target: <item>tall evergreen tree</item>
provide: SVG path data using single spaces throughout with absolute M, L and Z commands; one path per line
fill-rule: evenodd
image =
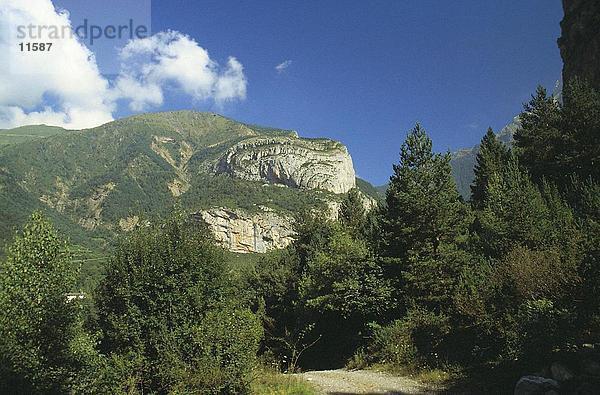
M 402 278 L 406 284 L 401 285 L 406 304 L 418 303 L 437 309 L 447 304 L 451 297 L 456 280 L 465 260 L 459 245 L 465 241 L 470 217 L 467 207 L 463 204 L 457 191 L 451 171 L 449 154 L 435 154 L 432 150 L 432 141 L 418 123 L 409 134 L 401 148 L 400 163 L 393 167 L 394 171 L 386 195 L 386 206 L 383 211 L 382 225 L 383 231 L 384 254 L 389 257 L 396 258 L 402 269 Z
M 357 188 L 352 188 L 346 195 L 342 201 L 339 210 L 338 216 L 341 223 L 350 229 L 355 236 L 360 236 L 364 234 L 366 226 L 367 217 L 367 213 L 363 203 L 363 199 L 360 192 Z
M 540 184 L 544 178 L 555 183 L 563 190 L 569 187 L 573 174 L 583 180 L 591 178 L 597 182 L 600 178 L 600 93 L 583 80 L 575 79 L 566 84 L 563 91 L 564 106 L 557 102 L 555 98 L 547 95 L 545 89 L 539 86 L 536 94 L 529 103 L 525 105 L 521 116 L 522 124 L 515 134 L 516 151 L 521 165 L 527 169 L 535 182 Z
M 564 172 L 558 162 L 562 145 L 562 133 L 560 129 L 561 121 L 561 107 L 554 97 L 548 95 L 545 88 L 538 86 L 536 93 L 529 102 L 524 105 L 524 111 L 520 114 L 521 126 L 517 130 L 514 137 L 519 163 L 527 169 L 534 181 L 540 182 L 544 177 L 554 181 L 560 178 Z
M 500 172 L 502 167 L 506 162 L 508 158 L 508 151 L 502 142 L 500 142 L 491 128 L 489 128 L 481 141 L 480 148 L 476 158 L 476 163 L 474 169 L 475 178 L 471 187 L 471 202 L 474 208 L 481 208 L 486 198 L 488 185 L 491 176 L 496 173 Z
M 499 173 L 494 174 L 489 181 L 488 193 L 482 209 L 478 216 L 477 226 L 477 232 L 483 247 L 483 252 L 486 256 L 494 258 L 501 258 L 517 246 L 521 246 L 536 250 L 554 247 L 564 242 L 569 243 L 575 240 L 575 224 L 571 210 L 562 199 L 554 185 L 543 182 L 541 188 L 532 182 L 526 171 L 521 168 L 516 157 L 512 155 L 504 169 Z
M 563 138 L 561 142 L 561 154 L 559 164 L 562 170 L 563 176 L 562 184 L 570 183 L 570 176 L 574 175 L 583 180 L 591 179 L 595 182 L 600 182 L 600 92 L 592 87 L 588 82 L 578 79 L 574 79 L 565 86 L 563 93 L 564 105 L 562 109 L 562 120 Z

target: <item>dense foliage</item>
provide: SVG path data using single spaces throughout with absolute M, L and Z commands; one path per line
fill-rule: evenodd
M 576 353 L 586 344 L 599 342 L 599 236 L 600 190 L 597 169 L 599 95 L 583 82 L 574 81 L 565 87 L 564 105 L 547 96 L 541 87 L 520 116 L 522 123 L 516 133 L 516 148 L 511 152 L 489 129 L 483 138 L 476 160 L 470 205 L 460 198 L 453 180 L 448 155 L 433 153 L 431 141 L 420 124 L 410 131 L 401 149 L 399 163 L 394 166 L 384 205 L 368 215 L 354 192 L 350 192 L 341 206 L 338 225 L 319 219 L 305 219 L 299 223 L 297 241 L 279 260 L 270 259 L 257 266 L 256 280 L 267 327 L 267 349 L 285 361 L 290 347 L 277 347 L 277 340 L 287 336 L 286 346 L 291 344 L 302 351 L 300 359 L 288 365 L 292 368 L 340 364 L 328 355 L 345 356 L 348 346 L 357 349 L 350 363 L 354 367 L 376 362 L 415 368 L 458 366 L 469 370 L 478 366 L 510 366 L 523 374 L 551 362 L 554 355 Z
M 141 229 L 119 247 L 108 267 L 106 276 L 99 288 L 97 297 L 98 311 L 98 324 L 102 334 L 101 351 L 106 355 L 134 360 L 134 369 L 125 380 L 134 382 L 136 388 L 143 392 L 182 391 L 200 391 L 209 388 L 215 393 L 243 392 L 247 388 L 262 331 L 258 321 L 251 312 L 241 306 L 232 298 L 221 253 L 212 244 L 207 230 L 190 221 L 174 218 L 160 225 Z
M 68 299 L 68 293 L 74 291 L 75 271 L 69 260 L 69 248 L 49 222 L 36 211 L 8 249 L 7 257 L 0 267 L 0 388 L 2 392 L 33 393 L 61 393 L 67 390 L 87 361 L 93 346 L 91 340 L 82 330 L 82 310 L 78 298 Z

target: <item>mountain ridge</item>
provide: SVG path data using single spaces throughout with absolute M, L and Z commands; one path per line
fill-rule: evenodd
M 29 127 L 45 131 L 17 142 L 0 146 L 0 205 L 3 209 L 0 220 L 7 232 L 11 225 L 21 224 L 33 209 L 41 209 L 62 220 L 84 245 L 107 244 L 117 233 L 129 230 L 156 216 L 167 215 L 173 206 L 179 205 L 190 213 L 200 213 L 218 209 L 249 219 L 245 226 L 261 228 L 249 233 L 232 227 L 232 234 L 241 234 L 240 245 L 228 239 L 225 246 L 237 251 L 254 252 L 251 246 L 260 246 L 261 252 L 280 247 L 282 242 L 271 242 L 269 227 L 277 225 L 283 229 L 294 215 L 309 210 L 334 211 L 343 194 L 357 184 L 350 156 L 344 144 L 328 139 L 307 139 L 299 137 L 296 131 L 246 124 L 212 112 L 179 111 L 142 114 L 116 120 L 94 128 L 70 131 L 43 126 Z M 377 198 L 362 180 L 359 186 L 368 202 Z M 231 167 L 224 169 L 218 165 L 227 162 Z M 265 236 L 259 240 L 245 239 Z

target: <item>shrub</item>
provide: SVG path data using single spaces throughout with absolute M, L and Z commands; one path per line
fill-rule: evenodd
M 175 217 L 162 224 L 141 228 L 120 246 L 107 269 L 107 274 L 98 291 L 98 322 L 103 334 L 101 346 L 107 357 L 100 379 L 123 390 L 136 390 L 144 392 L 170 392 L 237 393 L 245 390 L 262 333 L 257 320 L 249 311 L 239 309 L 233 299 L 228 281 L 221 251 L 212 244 L 206 228 L 184 218 Z
M 194 368 L 189 374 L 175 389 L 188 390 L 195 389 L 213 393 L 242 393 L 248 391 L 252 372 L 257 363 L 256 357 L 258 350 L 259 343 L 263 335 L 261 323 L 254 314 L 247 310 L 237 309 L 212 310 L 193 331 L 192 340 L 193 344 L 191 352 L 192 364 Z M 206 391 L 209 387 L 211 391 Z
M 369 352 L 377 362 L 395 365 L 421 365 L 434 366 L 439 364 L 443 355 L 444 343 L 450 329 L 448 318 L 441 314 L 436 314 L 420 308 L 412 308 L 405 317 L 386 326 L 378 327 L 374 330 L 372 341 L 369 347 Z
M 545 299 L 527 301 L 521 305 L 517 314 L 515 332 L 517 335 L 517 348 L 514 352 L 518 358 L 534 362 L 547 361 L 554 351 L 558 351 L 563 346 L 567 344 L 569 340 L 569 335 L 568 331 L 569 323 L 569 315 L 566 309 L 557 308 L 552 301 Z
M 577 267 L 574 262 L 562 260 L 558 251 L 553 250 L 537 251 L 522 247 L 516 247 L 509 252 L 497 268 L 496 274 L 498 283 L 505 284 L 513 289 L 514 295 L 520 300 L 533 300 L 543 298 L 554 300 L 570 294 L 570 291 L 579 280 Z

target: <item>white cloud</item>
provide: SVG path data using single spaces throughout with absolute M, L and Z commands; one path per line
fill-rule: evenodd
M 57 50 L 45 52 L 21 52 L 10 34 L 16 34 L 16 26 L 33 24 L 37 25 L 70 26 L 69 15 L 65 12 L 57 13 L 50 0 L 2 0 L 0 4 L 0 20 L 5 30 L 0 43 L 0 52 L 4 54 L 0 63 L 0 127 L 9 127 L 35 123 L 46 123 L 73 128 L 89 127 L 91 119 L 95 125 L 112 120 L 113 103 L 107 99 L 109 84 L 100 74 L 93 54 L 75 38 L 67 36 L 58 40 L 52 40 Z M 48 96 L 52 97 L 54 104 L 52 108 L 46 106 Z
M 281 63 L 275 66 L 276 71 L 280 74 L 286 70 L 292 64 L 292 60 L 286 60 Z
M 197 100 L 203 100 L 212 98 L 219 103 L 226 101 L 245 98 L 247 82 L 243 73 L 243 67 L 234 57 L 230 58 L 225 69 L 221 70 L 218 64 L 210 58 L 208 52 L 189 37 L 178 32 L 170 31 L 158 33 L 152 37 L 130 41 L 121 51 L 122 69 L 116 83 L 119 97 L 131 100 L 130 105 L 131 110 L 140 110 L 152 105 L 156 106 L 162 104 L 164 87 L 173 86 Z
M 56 11 L 51 0 L 0 0 L 0 52 L 6 55 L 0 57 L 0 128 L 42 123 L 76 129 L 96 126 L 111 120 L 120 100 L 127 102 L 131 111 L 141 111 L 164 104 L 164 89 L 174 89 L 190 96 L 194 101 L 213 100 L 219 104 L 228 101 L 245 98 L 247 83 L 241 63 L 231 56 L 225 67 L 220 67 L 209 55 L 207 51 L 191 38 L 176 31 L 160 32 L 148 38 L 132 40 L 118 53 L 121 64 L 121 70 L 116 80 L 111 83 L 101 73 L 96 63 L 94 54 L 75 37 L 68 36 L 51 40 L 54 46 L 50 52 L 21 52 L 15 42 L 7 32 L 16 32 L 16 25 L 71 26 L 68 13 Z

